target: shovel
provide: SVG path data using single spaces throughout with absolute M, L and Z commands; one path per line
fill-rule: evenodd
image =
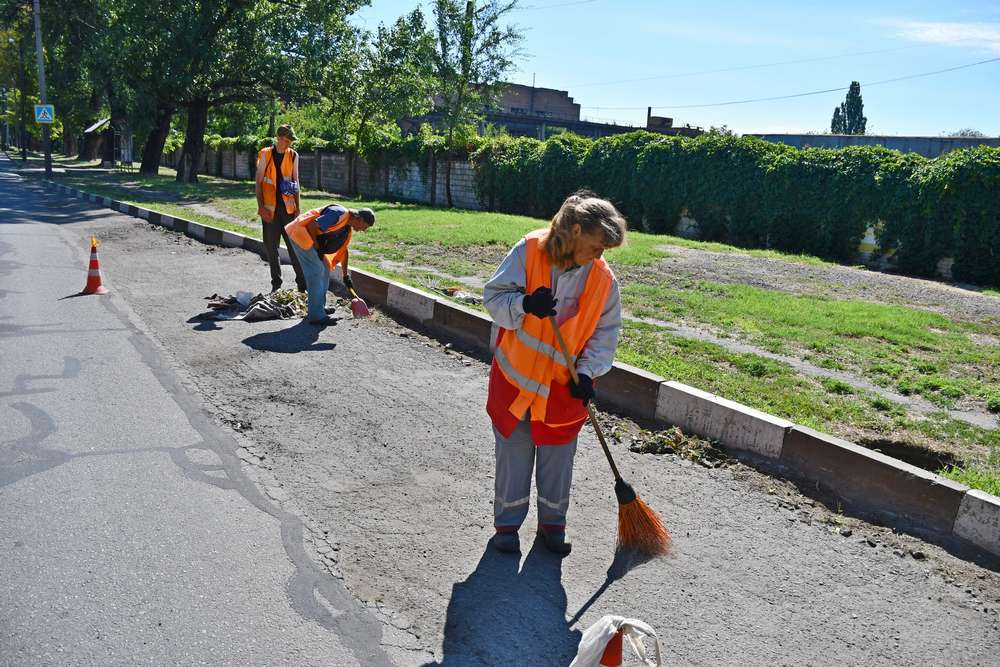
M 355 290 L 351 287 L 349 291 L 352 296 L 351 307 L 352 313 L 354 318 L 366 318 L 370 316 L 370 311 L 364 300 L 359 297 Z

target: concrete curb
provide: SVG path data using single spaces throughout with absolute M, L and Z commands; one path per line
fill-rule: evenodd
M 787 433 L 793 427 L 792 423 L 735 402 L 674 381 L 661 383 L 656 408 L 656 420 L 680 426 L 685 431 L 723 443 L 727 446 L 771 459 L 780 458 Z
M 866 448 L 813 430 L 695 388 L 616 362 L 611 371 L 596 384 L 598 401 L 625 415 L 668 425 L 717 441 L 727 449 L 761 458 L 835 496 L 850 512 L 871 514 L 918 532 L 929 532 L 971 544 L 1000 557 L 1000 499 Z M 492 321 L 486 314 L 359 269 L 351 269 L 355 288 L 369 303 L 486 352 L 490 348 Z M 201 241 L 263 254 L 263 242 L 249 237 L 104 198 L 47 181 L 63 192 L 186 234 Z M 331 285 L 342 285 L 338 271 L 331 279 Z M 288 264 L 287 250 L 282 248 L 282 260 Z
M 875 508 L 883 518 L 914 528 L 949 534 L 953 532 L 963 499 L 969 491 L 968 487 L 920 468 L 850 442 L 800 426 L 792 426 L 785 437 L 780 453 L 780 462 L 800 477 L 836 494 L 846 510 L 851 511 Z

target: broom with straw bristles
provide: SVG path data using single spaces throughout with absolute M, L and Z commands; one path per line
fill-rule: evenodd
M 598 437 L 615 479 L 615 492 L 619 505 L 617 550 L 630 550 L 649 556 L 665 555 L 669 548 L 671 538 L 660 518 L 635 492 L 631 485 L 623 479 L 614 461 L 603 433 L 596 418 L 593 406 L 588 401 L 586 405 L 590 421 Z M 548 317 L 574 383 L 578 384 L 579 380 L 575 365 L 553 315 Z

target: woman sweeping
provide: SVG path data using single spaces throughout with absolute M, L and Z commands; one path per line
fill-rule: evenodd
M 495 525 L 494 547 L 503 552 L 519 552 L 518 531 L 528 513 L 532 472 L 534 468 L 537 489 L 538 535 L 549 550 L 564 555 L 572 551 L 565 532 L 577 436 L 587 418 L 586 404 L 594 397 L 593 380 L 611 369 L 621 325 L 619 284 L 601 253 L 623 244 L 627 222 L 611 203 L 586 193 L 576 193 L 565 201 L 548 228 L 529 233 L 513 247 L 484 289 L 484 302 L 498 328 L 486 407 L 494 426 L 496 463 L 494 511 Z M 557 344 L 549 315 L 553 315 L 575 361 L 580 383 L 573 383 Z

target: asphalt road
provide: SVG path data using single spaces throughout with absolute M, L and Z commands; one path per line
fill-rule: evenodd
M 569 521 L 575 552 L 563 561 L 549 555 L 522 530 L 522 559 L 490 551 L 493 443 L 484 409 L 487 365 L 462 356 L 382 315 L 356 322 L 343 310 L 338 324 L 322 330 L 296 322 L 211 322 L 199 319 L 207 295 L 266 288 L 267 267 L 252 253 L 204 246 L 182 236 L 19 180 L 0 156 L 0 453 L 0 664 L 567 665 L 583 630 L 605 613 L 639 617 L 659 630 L 667 664 L 742 665 L 944 664 L 997 665 L 1000 652 L 1000 576 L 932 545 L 851 519 L 840 532 L 834 512 L 798 495 L 792 487 L 737 464 L 718 469 L 617 449 L 620 465 L 646 500 L 662 513 L 675 538 L 671 557 L 643 564 L 613 562 L 614 498 L 605 463 L 589 430 L 580 443 Z M 83 287 L 91 233 L 97 233 L 108 296 L 70 297 Z

